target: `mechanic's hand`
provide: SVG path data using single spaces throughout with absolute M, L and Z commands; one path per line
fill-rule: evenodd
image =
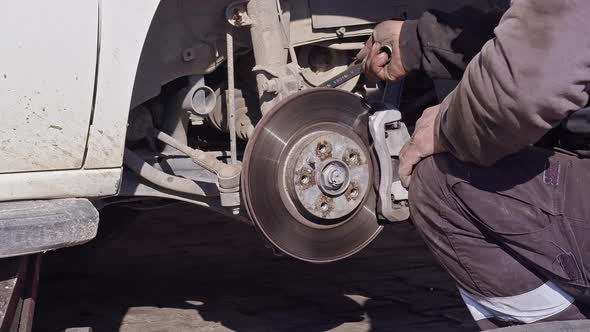
M 372 37 L 370 37 L 365 46 L 357 55 L 357 60 L 363 61 L 363 70 L 368 80 L 373 82 L 380 81 L 393 81 L 401 79 L 406 75 L 406 71 L 402 65 L 399 41 L 403 21 L 383 21 L 375 27 Z M 393 52 L 390 59 L 387 53 L 381 52 L 381 48 L 385 45 L 391 46 Z
M 438 132 L 440 124 L 439 121 L 439 115 L 441 110 L 440 105 L 436 105 L 425 110 L 421 118 L 417 121 L 415 130 L 410 140 L 402 149 L 400 153 L 400 158 L 399 175 L 403 186 L 407 189 L 410 185 L 412 172 L 415 166 L 423 159 L 435 154 L 445 152 L 445 148 L 440 144 Z

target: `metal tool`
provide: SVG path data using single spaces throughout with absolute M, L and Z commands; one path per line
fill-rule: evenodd
M 343 72 L 323 83 L 318 86 L 320 88 L 336 88 L 349 81 L 362 73 L 362 64 L 360 63 L 354 62 L 350 67 Z
M 318 86 L 320 88 L 336 88 L 356 77 L 360 75 L 363 70 L 361 61 L 355 60 L 346 70 L 323 83 Z M 389 63 L 393 54 L 393 46 L 388 44 L 384 44 L 380 49 L 380 53 L 387 53 L 389 60 L 386 62 Z
M 378 224 L 375 211 L 377 199 L 374 184 L 378 174 L 369 140 L 368 122 L 370 107 L 363 99 L 353 94 L 338 89 L 310 89 L 289 97 L 278 105 L 261 120 L 247 146 L 243 160 L 242 193 L 248 213 L 266 239 L 279 249 L 289 255 L 308 262 L 322 263 L 336 261 L 354 254 L 370 243 L 383 228 Z

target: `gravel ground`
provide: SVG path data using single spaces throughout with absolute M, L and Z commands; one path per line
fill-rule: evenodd
M 93 327 L 95 331 L 328 331 L 476 331 L 452 281 L 435 263 L 410 224 L 388 226 L 377 240 L 361 253 L 345 261 L 327 265 L 314 265 L 283 257 L 275 257 L 253 228 L 198 207 L 179 204 L 164 209 L 138 212 L 117 208 L 104 211 L 98 238 L 85 246 L 50 253 L 45 255 L 34 331 L 60 331 L 72 327 Z

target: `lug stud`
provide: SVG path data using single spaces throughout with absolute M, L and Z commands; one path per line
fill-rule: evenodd
M 310 180 L 310 179 L 307 175 L 303 175 L 300 180 L 300 183 L 303 185 L 305 185 L 309 184 Z
M 316 149 L 316 154 L 322 161 L 327 159 L 331 157 L 332 155 L 332 150 L 333 150 L 332 146 L 329 142 L 325 141 L 322 141 L 317 144 Z
M 347 165 L 351 167 L 358 166 L 362 163 L 362 161 L 358 151 L 354 150 L 356 149 L 349 148 L 345 154 L 344 155 L 342 159 Z

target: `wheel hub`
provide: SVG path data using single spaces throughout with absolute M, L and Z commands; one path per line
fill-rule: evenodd
M 285 186 L 293 189 L 289 192 L 291 201 L 306 218 L 306 221 L 310 221 L 317 226 L 326 226 L 348 215 L 359 207 L 369 187 L 369 160 L 368 151 L 361 147 L 362 143 L 360 138 L 352 132 L 345 136 L 346 129 L 336 127 L 329 131 L 323 130 L 315 131 L 307 135 L 294 144 L 292 151 L 285 160 L 286 166 L 284 172 Z

